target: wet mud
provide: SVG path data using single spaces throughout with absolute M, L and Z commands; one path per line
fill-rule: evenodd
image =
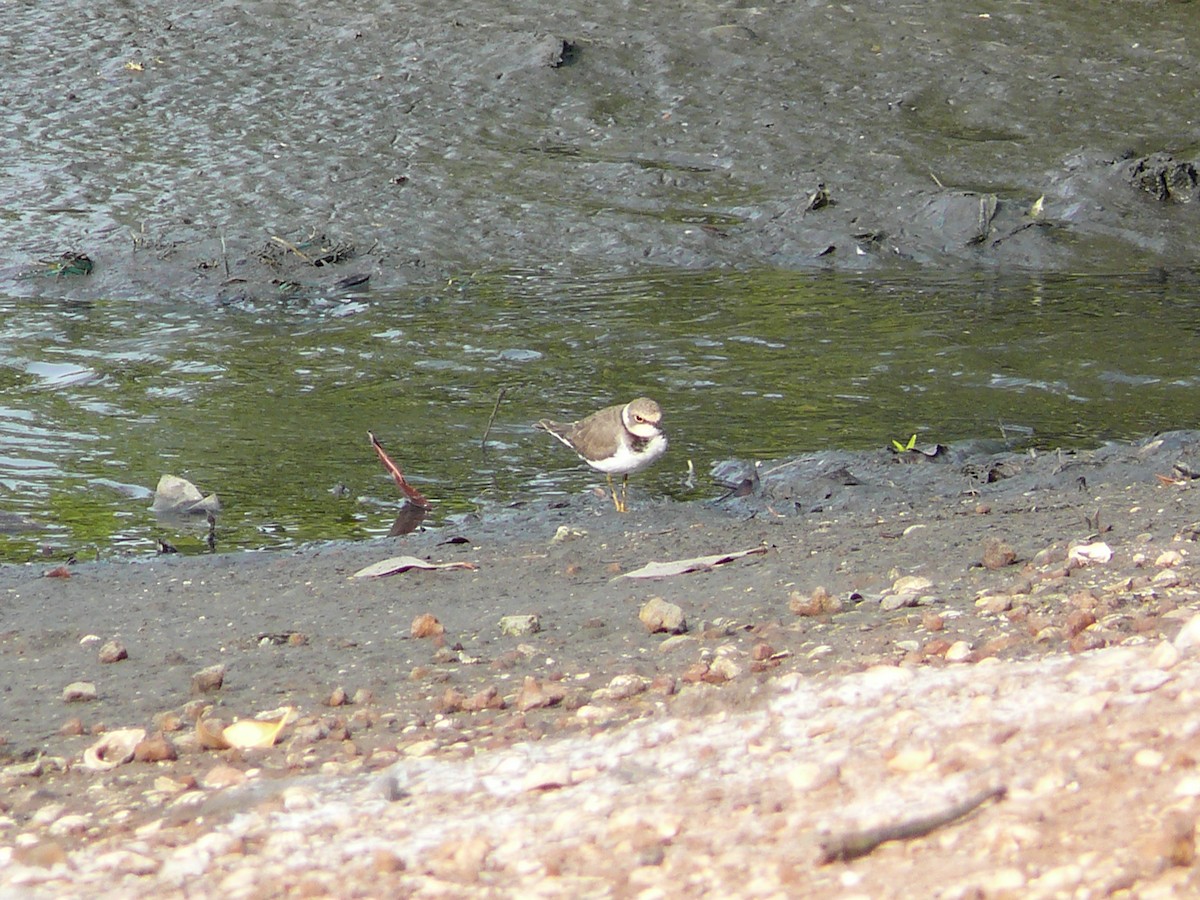
M 951 3 L 745 6 L 718 3 L 556 8 L 433 3 L 416 12 L 361 2 L 331 10 L 258 3 L 159 5 L 139 3 L 87 10 L 87 28 L 63 28 L 81 12 L 69 2 L 6 8 L 1 195 L 6 213 L 0 288 L 13 293 L 188 297 L 222 303 L 289 290 L 336 292 L 349 284 L 387 288 L 438 281 L 481 270 L 540 268 L 581 273 L 658 267 L 1015 268 L 1037 271 L 1137 271 L 1194 266 L 1197 62 L 1192 49 L 1200 28 L 1189 3 L 1105 3 L 1106 14 L 1073 4 L 980 11 Z M 46 263 L 66 252 L 87 254 L 96 266 L 90 277 L 46 279 Z

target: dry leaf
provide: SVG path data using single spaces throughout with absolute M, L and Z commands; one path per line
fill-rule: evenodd
M 199 745 L 204 749 L 213 750 L 220 750 L 229 749 L 230 745 L 223 735 L 224 728 L 223 723 L 215 719 L 200 718 L 196 722 L 195 729 Z
M 274 745 L 291 712 L 273 722 L 265 722 L 253 720 L 243 720 L 234 723 L 224 729 L 222 735 L 228 746 L 239 749 L 249 749 L 268 748 Z
M 766 553 L 766 547 L 758 547 L 747 550 L 667 562 L 651 562 L 638 569 L 619 576 L 625 578 L 650 578 L 669 577 L 691 572 L 708 570 L 714 567 L 746 556 Z
M 356 578 L 381 577 L 401 573 L 415 568 L 429 570 L 462 568 L 460 569 L 477 570 L 477 565 L 465 561 L 442 563 L 433 563 L 411 556 L 398 556 L 383 560 L 365 567 L 354 573 L 349 577 Z
M 134 752 L 136 745 L 146 737 L 146 730 L 139 728 L 117 730 L 107 733 L 84 752 L 82 762 L 83 768 L 95 771 L 104 771 L 129 762 L 134 758 Z

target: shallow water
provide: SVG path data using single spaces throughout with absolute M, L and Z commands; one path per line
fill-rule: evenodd
M 1018 446 L 1081 447 L 1199 423 L 1196 280 L 1191 277 L 988 277 L 942 282 L 764 271 L 565 280 L 537 272 L 511 272 L 451 283 L 435 292 L 261 301 L 241 308 L 115 298 L 92 303 L 0 298 L 0 490 L 4 510 L 37 523 L 0 538 L 0 559 L 21 562 L 47 544 L 60 553 L 152 552 L 160 536 L 187 552 L 202 551 L 204 531 L 157 521 L 148 510 L 151 491 L 163 473 L 182 475 L 224 502 L 216 533 L 218 550 L 274 548 L 323 539 L 359 538 L 387 533 L 400 498 L 366 441 L 372 429 L 418 487 L 438 504 L 432 523 L 483 506 L 546 499 L 600 482 L 566 450 L 529 425 L 539 417 L 572 418 L 611 402 L 647 393 L 663 405 L 672 446 L 663 463 L 634 477 L 631 496 L 712 497 L 709 467 L 727 457 L 766 458 L 824 448 L 882 448 L 917 433 L 920 443 L 977 437 L 1008 438 Z M 697 471 L 696 488 L 685 486 L 689 459 Z M 485 450 L 481 442 L 502 389 Z

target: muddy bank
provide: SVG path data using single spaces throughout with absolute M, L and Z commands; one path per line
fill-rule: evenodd
M 432 282 L 482 269 L 545 267 L 577 271 L 746 266 L 872 268 L 902 265 L 1117 271 L 1188 267 L 1196 263 L 1194 170 L 1197 20 L 1187 3 L 1105 3 L 1101 12 L 1071 4 L 978 11 L 943 2 L 899 8 L 889 3 L 747 7 L 696 3 L 588 8 L 434 3 L 415 14 L 362 3 L 330 9 L 265 3 L 112 6 L 87 12 L 88 28 L 63 28 L 84 13 L 76 4 L 60 2 L 8 8 L 1 44 L 8 90 L 0 105 L 6 245 L 0 265 L 0 289 L 19 294 L 184 296 L 228 302 L 298 284 L 317 292 L 337 292 L 362 275 L 381 288 Z M 88 278 L 23 279 L 36 259 L 86 252 L 96 265 Z

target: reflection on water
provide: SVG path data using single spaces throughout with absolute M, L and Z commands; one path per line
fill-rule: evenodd
M 161 535 L 187 551 L 203 547 L 204 528 L 189 536 L 151 518 L 145 493 L 165 472 L 180 475 L 222 498 L 217 549 L 281 547 L 312 540 L 386 535 L 400 500 L 366 440 L 371 429 L 436 507 L 433 520 L 473 508 L 578 491 L 600 479 L 530 424 L 540 417 L 569 418 L 645 393 L 664 405 L 672 449 L 662 464 L 633 478 L 633 493 L 708 496 L 704 475 L 714 461 L 732 456 L 768 458 L 825 447 L 879 448 L 917 432 L 923 442 L 1006 435 L 1033 447 L 1080 446 L 1198 424 L 1195 280 L 996 277 L 940 283 L 775 272 L 680 274 L 580 281 L 518 271 L 454 284 L 438 291 L 400 295 L 363 294 L 348 300 L 261 301 L 235 309 L 115 299 L 85 305 L 1 297 L 0 512 L 33 518 L 37 528 L 0 538 L 0 559 L 27 560 L 43 543 L 81 554 L 118 548 L 150 553 Z M 702 476 L 694 494 L 683 487 L 689 458 Z M 481 442 L 501 388 L 506 390 L 483 447 Z

